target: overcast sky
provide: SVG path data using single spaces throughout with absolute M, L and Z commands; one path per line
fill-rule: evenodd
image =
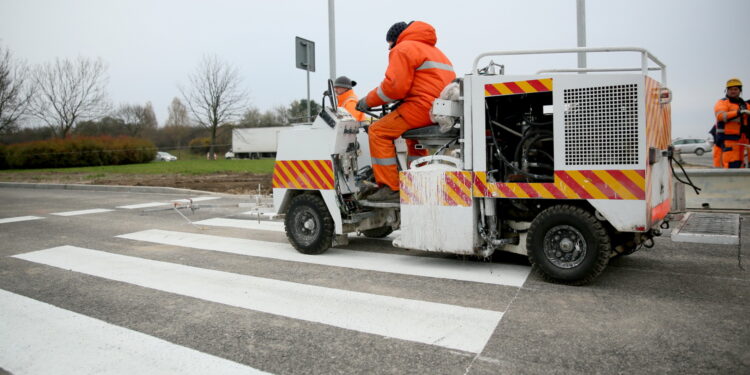
M 110 99 L 116 104 L 153 102 L 160 124 L 166 120 L 167 106 L 204 54 L 213 54 L 239 68 L 251 104 L 263 110 L 306 97 L 305 73 L 294 66 L 294 36 L 316 41 L 317 71 L 311 74 L 311 97 L 319 102 L 329 76 L 327 0 L 216 0 L 208 1 L 186 0 L 0 0 L 0 42 L 17 56 L 33 64 L 49 61 L 57 57 L 101 57 L 108 66 Z M 750 86 L 750 0 L 586 0 L 587 44 L 591 47 L 630 46 L 645 47 L 668 66 L 668 85 L 673 91 L 673 136 L 704 136 L 713 121 L 713 104 L 722 96 L 726 79 L 737 76 Z M 337 0 L 336 5 L 336 27 L 337 75 L 345 74 L 359 83 L 355 90 L 361 96 L 381 82 L 387 63 L 386 31 L 394 22 L 416 20 L 428 22 L 438 30 L 438 45 L 452 61 L 459 76 L 469 72 L 475 55 L 490 50 L 565 48 L 576 46 L 576 0 L 354 1 Z M 575 55 L 563 58 L 497 59 L 506 65 L 506 74 L 532 73 L 541 68 L 576 67 Z M 636 66 L 639 60 L 620 54 L 615 58 L 589 57 L 589 67 Z

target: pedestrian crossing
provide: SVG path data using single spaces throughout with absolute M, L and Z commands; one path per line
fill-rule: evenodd
M 289 269 L 311 266 L 324 266 L 347 271 L 355 279 L 357 271 L 378 272 L 385 280 L 391 275 L 402 275 L 425 280 L 424 284 L 437 287 L 442 280 L 511 289 L 522 288 L 530 271 L 529 266 L 462 260 L 453 258 L 333 248 L 321 255 L 312 256 L 299 253 L 288 243 L 248 239 L 248 232 L 238 230 L 228 237 L 232 229 L 250 229 L 278 233 L 283 232 L 283 223 L 225 218 L 213 218 L 195 222 L 210 227 L 223 227 L 222 235 L 170 230 L 150 229 L 117 235 L 118 254 L 106 248 L 82 247 L 65 245 L 17 254 L 11 258 L 109 281 L 271 315 L 304 323 L 328 326 L 382 340 L 395 340 L 476 355 L 481 353 L 501 322 L 505 311 L 499 308 L 482 308 L 473 303 L 424 301 L 417 295 L 389 295 L 387 288 L 358 291 L 289 280 L 281 280 L 227 271 L 215 266 L 208 268 L 180 263 L 179 259 L 157 260 L 142 257 L 144 251 L 167 247 L 186 254 L 207 251 L 221 258 L 223 254 L 241 255 L 250 259 L 270 259 L 289 262 Z M 143 357 L 150 370 L 140 371 L 132 367 L 120 371 L 115 365 L 111 373 L 260 373 L 252 363 L 240 364 L 138 332 L 4 291 L 0 290 L 0 331 L 10 333 L 0 338 L 0 350 L 18 341 L 34 351 L 27 358 L 14 352 L 0 351 L 0 367 L 15 373 L 86 373 L 85 368 L 99 368 L 111 362 L 138 362 L 129 358 Z M 50 371 L 44 367 L 51 362 L 33 363 L 31 355 L 51 352 L 54 358 L 70 358 L 71 371 Z M 68 343 L 73 338 L 86 341 L 89 361 L 80 359 Z M 35 328 L 23 329 L 35 321 L 39 322 Z M 3 323 L 17 328 L 4 331 Z M 50 319 L 36 319 L 46 315 Z
M 199 375 L 210 374 L 265 374 L 263 372 L 247 366 L 162 340 L 157 338 L 63 309 L 0 289 L 0 367 L 15 374 L 191 374 Z

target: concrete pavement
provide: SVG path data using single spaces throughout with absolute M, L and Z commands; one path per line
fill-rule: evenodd
M 193 213 L 182 210 L 194 225 L 169 208 L 172 201 L 192 197 L 185 193 L 162 194 L 102 191 L 50 190 L 8 188 L 0 190 L 0 297 L 10 302 L 0 306 L 0 317 L 19 320 L 34 312 L 41 330 L 15 330 L 13 335 L 0 335 L 0 368 L 13 373 L 47 373 L 53 367 L 56 373 L 130 373 L 140 367 L 143 373 L 186 372 L 178 363 L 193 363 L 206 373 L 259 371 L 279 374 L 384 373 L 486 374 L 515 373 L 747 373 L 750 369 L 750 274 L 737 268 L 737 246 L 678 244 L 658 237 L 655 248 L 612 260 L 602 276 L 592 286 L 570 287 L 546 283 L 529 273 L 525 258 L 506 254 L 489 263 L 393 248 L 388 241 L 353 237 L 348 245 L 314 257 L 297 254 L 288 244 L 278 221 L 259 224 L 247 214 L 251 197 L 222 196 L 194 204 L 204 206 Z M 141 342 L 154 349 L 145 352 L 129 342 Z M 72 347 L 80 348 L 74 358 L 63 354 Z M 2 219 L 37 217 L 19 222 Z M 48 326 L 41 317 L 55 317 Z

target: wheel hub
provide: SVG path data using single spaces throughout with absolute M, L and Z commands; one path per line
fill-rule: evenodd
M 320 226 L 318 217 L 312 209 L 308 207 L 303 207 L 296 215 L 294 219 L 294 225 L 297 230 L 297 240 L 302 244 L 306 246 L 314 242 L 318 236 Z
M 567 225 L 560 225 L 552 228 L 547 232 L 544 238 L 544 252 L 547 259 L 553 264 L 558 267 L 568 269 L 579 266 L 585 258 L 587 251 L 586 241 L 582 234 L 574 227 Z

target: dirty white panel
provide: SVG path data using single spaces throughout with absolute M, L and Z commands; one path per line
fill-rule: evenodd
M 614 200 L 592 199 L 587 201 L 605 218 L 610 222 L 616 230 L 624 232 L 629 232 L 640 231 L 635 228 L 639 227 L 648 229 L 647 219 L 646 200 Z
M 468 254 L 473 254 L 473 207 L 445 206 L 441 205 L 444 193 L 443 187 L 444 173 L 457 170 L 441 165 L 429 165 L 421 168 L 408 170 L 412 177 L 412 185 L 409 192 L 413 198 L 411 204 L 401 204 L 401 237 L 394 242 L 394 246 L 429 251 Z

